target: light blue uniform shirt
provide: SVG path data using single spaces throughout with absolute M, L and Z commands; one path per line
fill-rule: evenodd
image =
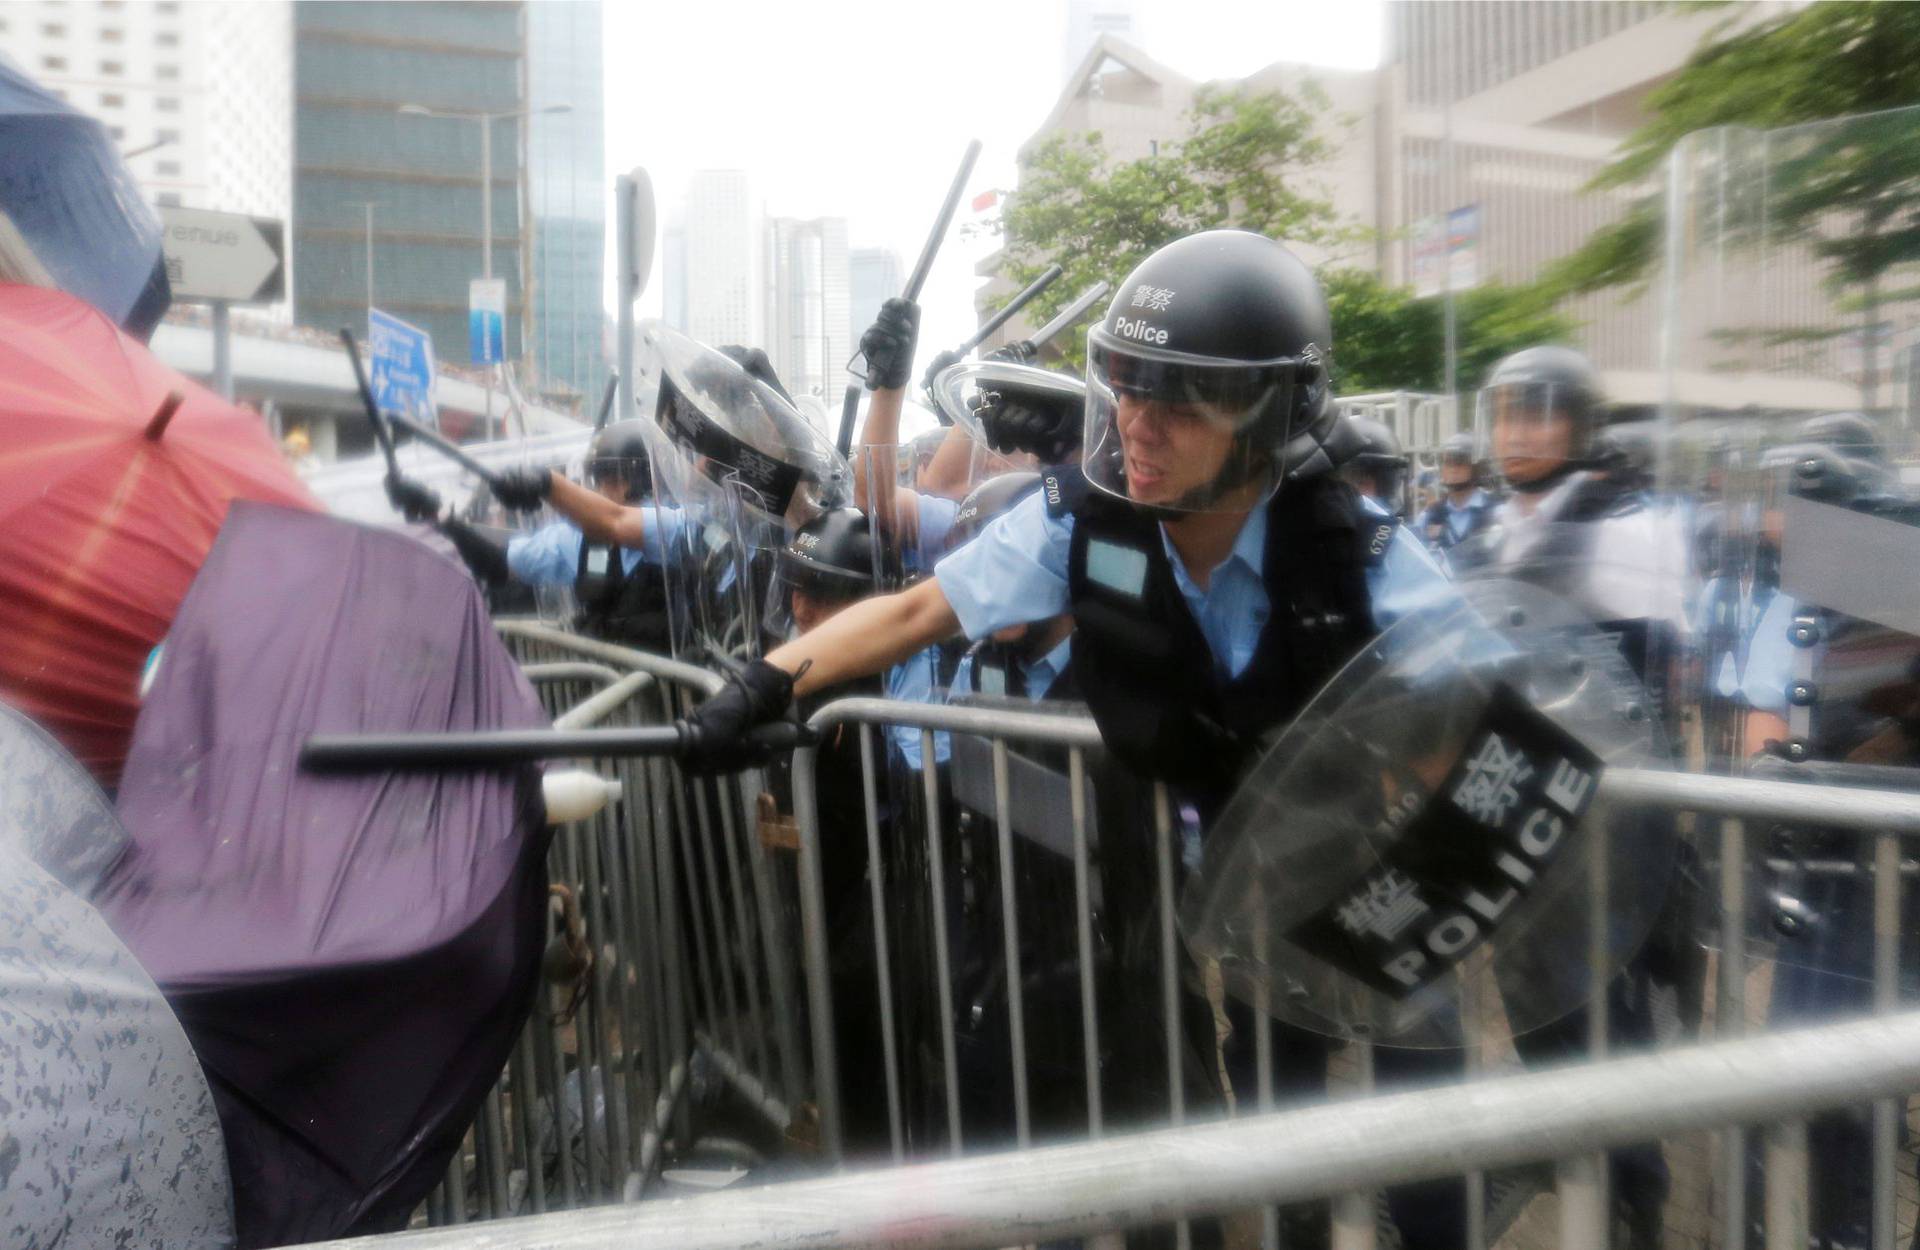
M 1750 637 L 1744 670 L 1737 675 L 1739 692 L 1752 708 L 1784 716 L 1787 712 L 1787 690 L 1792 681 L 1796 649 L 1788 638 L 1790 626 L 1799 609 L 1794 597 L 1777 591 L 1759 616 Z M 1728 666 L 1722 666 L 1727 679 L 1735 677 Z M 1716 689 L 1724 695 L 1730 692 L 1717 682 Z
M 1477 488 L 1471 493 L 1466 504 L 1457 506 L 1453 503 L 1450 495 L 1442 496 L 1441 505 L 1445 524 L 1453 540 L 1457 542 L 1466 537 L 1475 509 L 1485 509 L 1490 507 L 1492 501 L 1483 489 Z
M 960 507 L 959 502 L 937 495 L 920 494 L 916 496 L 917 524 L 917 540 L 908 572 L 918 574 L 930 572 L 943 554 Z
M 1010 625 L 1050 618 L 1068 611 L 1068 565 L 1073 517 L 1049 515 L 1043 494 L 1030 495 L 993 521 L 971 543 L 941 560 L 934 573 L 966 636 L 977 640 Z M 1181 593 L 1225 676 L 1239 676 L 1250 662 L 1272 607 L 1262 577 L 1269 524 L 1267 509 L 1261 505 L 1250 512 L 1227 557 L 1215 568 L 1204 592 L 1193 582 L 1161 527 L 1161 537 Z M 1420 541 L 1398 526 L 1383 558 L 1365 570 L 1376 624 L 1382 631 L 1409 612 L 1440 602 L 1452 593 L 1446 574 Z M 1370 501 L 1362 503 L 1383 518 L 1388 513 Z
M 939 651 L 929 647 L 889 670 L 886 679 L 886 696 L 892 699 L 925 703 L 938 703 L 944 701 L 936 689 L 934 664 Z M 909 769 L 918 772 L 922 766 L 921 728 L 894 724 L 886 730 L 894 749 Z M 950 740 L 945 732 L 935 732 L 934 739 L 936 764 L 946 764 L 950 754 Z
M 507 548 L 507 565 L 514 579 L 529 586 L 570 584 L 576 579 L 584 535 L 571 521 L 557 520 L 531 533 L 510 539 Z M 650 563 L 662 564 L 660 544 L 671 544 L 677 541 L 684 524 L 678 510 L 645 506 L 643 510 L 646 554 Z M 621 551 L 623 572 L 631 572 L 641 561 L 642 551 L 623 547 Z
M 1071 659 L 1072 636 L 1069 635 L 1046 654 L 1036 659 L 1022 663 L 1021 668 L 1027 698 L 1036 702 L 1043 699 L 1053 684 L 1065 670 Z M 957 665 L 952 687 L 955 692 L 973 693 L 973 655 L 970 651 Z

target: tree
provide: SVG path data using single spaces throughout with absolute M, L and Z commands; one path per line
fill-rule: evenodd
M 1732 28 L 1737 17 L 1715 28 L 1677 74 L 1647 97 L 1651 118 L 1624 143 L 1621 155 L 1590 182 L 1591 190 L 1638 186 L 1657 176 L 1672 149 L 1690 134 L 1721 127 L 1773 130 L 1845 117 L 1853 122 L 1769 143 L 1766 181 L 1746 192 L 1765 201 L 1765 211 L 1732 220 L 1746 243 L 1802 245 L 1826 263 L 1827 286 L 1837 312 L 1857 313 L 1871 332 L 1889 295 L 1884 282 L 1897 267 L 1920 260 L 1920 157 L 1914 115 L 1895 112 L 1920 103 L 1920 5 L 1834 0 L 1796 9 L 1742 31 Z M 1550 269 L 1545 282 L 1559 294 L 1646 284 L 1661 255 L 1661 207 L 1657 192 L 1642 199 L 1622 218 Z M 1843 330 L 1761 329 L 1753 332 L 1770 342 L 1829 337 Z M 1870 397 L 1875 382 L 1870 373 L 1863 380 Z
M 1444 309 L 1437 299 L 1416 299 L 1410 289 L 1389 287 L 1375 273 L 1354 269 L 1332 269 L 1320 273 L 1336 331 L 1331 367 L 1337 394 L 1403 389 L 1438 391 L 1444 386 Z M 1550 294 L 1537 287 L 1488 284 L 1456 294 L 1457 380 L 1463 392 L 1475 389 L 1500 358 L 1531 345 L 1569 340 L 1575 328 L 1572 320 L 1554 309 Z
M 1231 226 L 1332 250 L 1360 242 L 1366 233 L 1344 222 L 1310 175 L 1338 150 L 1326 133 L 1328 99 L 1310 82 L 1295 96 L 1279 91 L 1251 92 L 1241 88 L 1201 88 L 1189 113 L 1189 137 L 1142 159 L 1114 163 L 1099 132 L 1050 136 L 1026 157 L 1018 190 L 1008 193 L 999 226 L 1005 240 L 1006 276 L 1018 290 L 1051 264 L 1061 264 L 1064 275 L 1029 306 L 1029 318 L 1043 322 L 1096 281 L 1116 282 L 1160 245 L 1202 229 Z M 1084 328 L 1067 350 L 1070 360 L 1082 358 Z

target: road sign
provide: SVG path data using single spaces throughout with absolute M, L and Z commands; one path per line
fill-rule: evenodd
M 1416 297 L 1425 298 L 1439 295 L 1448 290 L 1459 292 L 1471 289 L 1479 284 L 1479 258 L 1481 235 L 1481 209 L 1477 203 L 1454 209 L 1447 214 L 1424 217 L 1415 224 L 1412 239 L 1412 282 Z
M 284 225 L 280 221 L 231 213 L 163 206 L 159 210 L 163 226 L 163 256 L 175 300 L 241 303 L 275 303 L 285 298 Z
M 506 299 L 506 284 L 504 279 L 477 279 L 470 282 L 470 356 L 473 364 L 498 364 L 503 358 L 504 318 Z
M 434 399 L 435 368 L 431 339 L 427 332 L 378 309 L 369 309 L 368 338 L 370 361 L 370 385 L 376 406 L 383 412 L 395 413 L 438 428 L 437 411 Z

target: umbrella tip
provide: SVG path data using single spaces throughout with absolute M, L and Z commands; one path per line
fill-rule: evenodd
M 184 401 L 184 391 L 174 390 L 169 392 L 148 424 L 145 431 L 145 438 L 150 441 L 159 441 L 173 417 Z

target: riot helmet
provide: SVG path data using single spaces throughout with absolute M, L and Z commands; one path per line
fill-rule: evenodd
M 622 487 L 616 501 L 630 504 L 639 502 L 653 493 L 651 459 L 645 435 L 645 423 L 637 418 L 608 424 L 597 432 L 590 447 L 585 467 L 587 483 L 598 491 L 607 486 Z
M 1654 424 L 1645 420 L 1605 426 L 1593 439 L 1592 467 L 1626 489 L 1643 490 L 1652 485 L 1657 455 Z
M 841 507 L 825 511 L 802 525 L 778 555 L 777 575 L 781 583 L 768 598 L 772 616 L 767 625 L 776 634 L 784 633 L 789 622 L 804 632 L 842 607 L 874 592 L 874 554 L 869 518 L 857 508 Z M 790 622 L 782 614 L 791 613 Z
M 1494 452 L 1510 485 L 1524 493 L 1547 488 L 1589 460 L 1602 399 L 1596 370 L 1584 354 L 1562 345 L 1540 345 L 1512 354 L 1498 363 L 1478 393 L 1479 422 L 1492 433 Z
M 1851 411 L 1842 411 L 1821 414 L 1807 419 L 1798 428 L 1796 442 L 1828 446 L 1847 458 L 1880 464 L 1885 462 L 1886 454 L 1877 425 L 1862 413 Z
M 1089 483 L 1132 504 L 1158 511 L 1191 512 L 1247 507 L 1291 476 L 1320 472 L 1332 466 L 1324 447 L 1337 422 L 1329 401 L 1328 360 L 1333 342 L 1326 298 L 1309 268 L 1282 245 L 1258 233 L 1213 229 L 1162 246 L 1127 275 L 1101 324 L 1089 331 L 1083 467 Z
M 962 502 L 953 520 L 947 541 L 949 550 L 956 549 L 975 538 L 987 523 L 1039 488 L 1042 475 L 1032 471 L 1015 471 L 996 476 L 978 485 Z
M 1446 491 L 1471 489 L 1476 483 L 1477 469 L 1473 435 L 1463 432 L 1452 435 L 1443 442 L 1438 454 L 1440 486 Z
M 1358 439 L 1358 447 L 1340 466 L 1340 475 L 1356 488 L 1396 513 L 1403 510 L 1408 461 L 1395 434 L 1386 424 L 1374 418 L 1355 413 L 1345 417 L 1345 423 Z

